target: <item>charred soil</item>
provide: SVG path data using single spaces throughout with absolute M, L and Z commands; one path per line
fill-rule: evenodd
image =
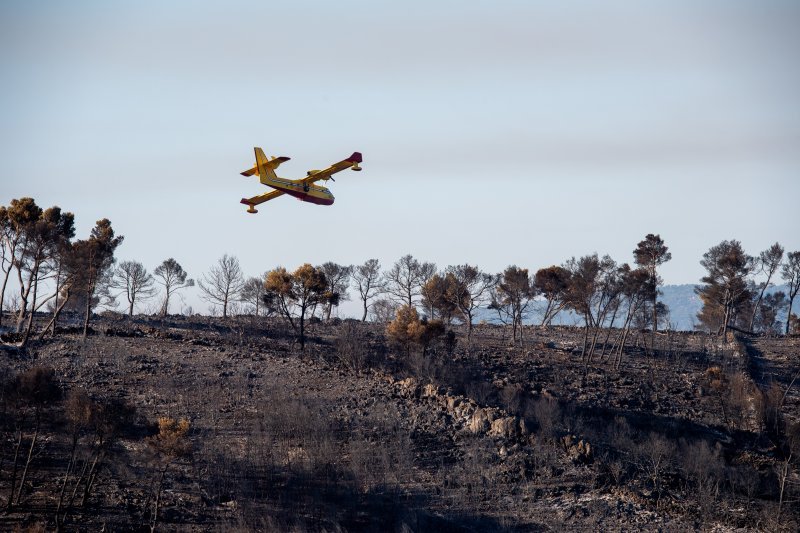
M 0 529 L 127 530 L 473 531 L 658 530 L 794 530 L 798 524 L 800 413 L 800 338 L 725 337 L 694 333 L 659 333 L 653 350 L 650 333 L 641 333 L 615 362 L 612 330 L 590 362 L 581 353 L 583 330 L 569 327 L 528 328 L 523 345 L 513 345 L 507 330 L 498 326 L 476 326 L 470 347 L 464 330 L 423 350 L 387 346 L 382 325 L 346 321 L 314 322 L 303 352 L 287 325 L 276 319 L 183 317 L 98 317 L 88 338 L 67 328 L 20 351 L 8 343 L 0 350 L 2 377 L 0 477 Z

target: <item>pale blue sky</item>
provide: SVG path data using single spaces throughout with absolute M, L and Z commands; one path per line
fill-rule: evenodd
M 666 283 L 697 283 L 702 253 L 724 239 L 738 238 L 753 255 L 777 240 L 791 250 L 799 250 L 800 134 L 800 5 L 796 1 L 650 1 L 646 2 L 222 2 L 0 2 L 0 202 L 31 195 L 43 206 L 58 205 L 76 214 L 79 237 L 85 237 L 95 220 L 106 216 L 126 239 L 118 258 L 140 260 L 150 269 L 172 255 L 197 279 L 224 253 L 235 254 L 250 275 L 281 265 L 292 268 L 304 262 L 358 263 L 375 256 L 387 267 L 405 252 L 443 266 L 468 262 L 496 272 L 513 263 L 533 270 L 595 251 L 629 262 L 636 243 L 647 233 L 661 233 L 674 257 L 662 270 Z M 238 199 L 265 191 L 255 180 L 237 175 L 252 164 L 252 146 L 262 146 L 268 154 L 293 157 L 280 171 L 292 179 L 361 150 L 364 172 L 344 174 L 330 185 L 337 202 L 327 209 L 285 197 L 261 206 L 257 215 L 248 215 Z

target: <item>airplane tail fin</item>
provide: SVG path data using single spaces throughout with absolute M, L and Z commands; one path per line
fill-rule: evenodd
M 265 183 L 265 179 L 277 179 L 277 175 L 274 170 L 282 163 L 289 160 L 291 158 L 285 156 L 269 159 L 265 154 L 262 149 L 258 147 L 254 147 L 254 149 L 256 160 L 256 166 L 240 173 L 245 176 L 259 175 L 261 183 Z

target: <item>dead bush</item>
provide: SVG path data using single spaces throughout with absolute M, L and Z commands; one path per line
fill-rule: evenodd
M 505 385 L 501 390 L 499 394 L 502 405 L 506 411 L 513 414 L 517 414 L 522 412 L 522 408 L 525 401 L 524 392 L 524 388 L 518 383 Z
M 527 409 L 526 418 L 534 420 L 538 427 L 538 435 L 542 438 L 549 441 L 555 441 L 558 437 L 562 429 L 563 421 L 563 416 L 561 408 L 557 400 L 553 398 L 547 398 L 543 397 L 529 403 Z
M 335 343 L 336 351 L 336 356 L 339 362 L 348 368 L 356 372 L 360 372 L 369 366 L 369 348 L 366 336 L 361 329 L 361 324 L 348 321 L 339 326 Z
M 674 442 L 655 432 L 649 434 L 647 438 L 640 442 L 635 451 L 639 468 L 649 481 L 656 496 L 656 506 L 659 506 L 663 491 L 664 481 L 664 476 L 675 460 L 676 450 L 676 446 Z
M 696 500 L 702 513 L 708 516 L 714 512 L 721 485 L 725 476 L 725 462 L 721 455 L 721 449 L 718 445 L 713 447 L 705 440 L 689 442 L 680 440 L 678 462 L 687 484 L 687 489 L 694 489 L 697 495 Z

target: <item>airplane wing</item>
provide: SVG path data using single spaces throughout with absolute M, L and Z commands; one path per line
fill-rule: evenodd
M 253 207 L 257 205 L 273 199 L 284 194 L 282 191 L 275 190 L 270 192 L 262 194 L 249 198 L 241 198 L 240 203 L 250 206 L 248 208 L 248 212 L 254 213 L 257 212 Z
M 323 170 L 309 171 L 308 176 L 298 181 L 304 184 L 310 184 L 322 179 L 323 180 L 329 179 L 332 175 L 348 168 L 352 168 L 355 170 L 360 170 L 358 164 L 362 162 L 362 156 L 360 152 L 354 152 L 350 157 L 334 164 Z

